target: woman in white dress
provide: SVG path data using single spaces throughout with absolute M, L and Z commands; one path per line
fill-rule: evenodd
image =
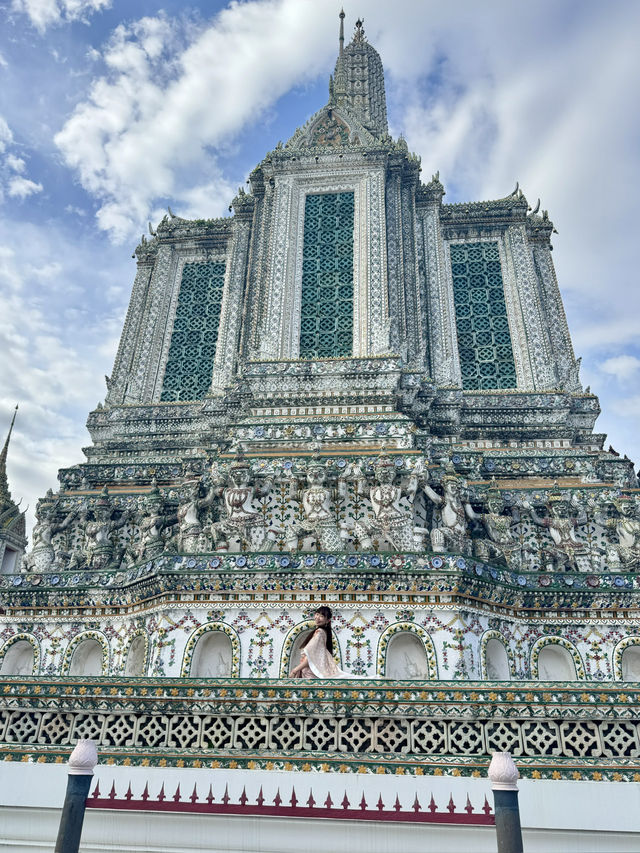
M 330 607 L 322 605 L 316 610 L 313 617 L 317 629 L 307 637 L 302 644 L 301 653 L 301 662 L 291 671 L 291 677 L 297 678 L 322 679 L 328 679 L 353 678 L 354 676 L 339 669 L 335 662 L 333 655 L 333 644 L 331 623 L 332 613 Z

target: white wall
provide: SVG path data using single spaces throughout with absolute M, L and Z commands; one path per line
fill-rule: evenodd
M 472 850 L 476 853 L 496 853 L 496 840 L 494 828 L 346 821 L 330 821 L 243 816 L 176 814 L 87 810 L 81 850 L 85 853 L 116 851 L 133 851 L 233 853 L 327 853 L 449 853 Z M 151 798 L 156 796 L 163 781 L 169 800 L 179 782 L 185 800 L 196 782 L 202 797 L 211 785 L 218 802 L 228 784 L 231 801 L 236 803 L 243 788 L 254 803 L 261 785 L 266 802 L 272 802 L 277 790 L 289 796 L 293 784 L 300 802 L 305 802 L 312 787 L 316 802 L 323 802 L 328 791 L 341 797 L 346 789 L 352 804 L 357 804 L 363 793 L 369 802 L 375 802 L 380 791 L 385 802 L 393 803 L 396 795 L 408 811 L 416 793 L 425 807 L 432 793 L 440 810 L 444 810 L 451 794 L 460 811 L 468 794 L 476 810 L 483 804 L 485 794 L 492 800 L 487 779 L 436 777 L 407 777 L 346 774 L 99 766 L 96 771 L 102 793 L 107 796 L 114 779 L 120 796 L 131 782 L 134 796 L 138 796 L 148 781 Z M 636 853 L 640 848 L 640 786 L 628 783 L 521 780 L 520 801 L 526 853 Z M 0 850 L 27 852 L 53 849 L 66 785 L 66 766 L 1 762 L 0 767 L 2 802 L 0 809 Z

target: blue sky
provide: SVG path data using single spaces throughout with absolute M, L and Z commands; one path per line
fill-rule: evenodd
M 221 216 L 255 164 L 326 101 L 327 83 L 336 56 L 338 3 L 321 0 L 248 0 L 234 3 L 121 0 L 6 0 L 0 11 L 0 429 L 17 401 L 21 406 L 8 467 L 13 493 L 32 505 L 56 479 L 56 468 L 78 462 L 89 440 L 84 425 L 88 411 L 103 400 L 135 270 L 131 254 L 149 220 L 156 223 L 168 205 L 181 216 Z M 450 202 L 508 195 L 517 180 L 533 206 L 539 196 L 560 233 L 554 238 L 554 259 L 577 355 L 583 356 L 582 379 L 600 396 L 603 412 L 596 426 L 616 448 L 640 462 L 640 347 L 636 341 L 640 315 L 637 251 L 640 121 L 637 100 L 640 66 L 635 38 L 640 28 L 640 4 L 631 0 L 522 3 L 412 0 L 344 0 L 348 34 L 357 16 L 364 15 L 366 33 L 383 57 L 391 129 L 422 157 L 424 176 L 439 169 Z

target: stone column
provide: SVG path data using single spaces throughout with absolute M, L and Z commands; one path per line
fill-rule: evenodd
M 155 239 L 149 242 L 145 238 L 136 250 L 137 270 L 129 305 L 111 377 L 108 386 L 106 401 L 107 405 L 118 405 L 128 400 L 132 393 L 130 386 L 136 366 L 135 357 L 141 330 L 141 324 L 144 320 L 151 279 L 157 254 L 157 243 Z
M 533 372 L 534 390 L 543 390 L 552 389 L 555 385 L 555 378 L 549 333 L 544 317 L 531 251 L 527 239 L 525 226 L 520 224 L 508 227 L 505 236 L 505 243 L 511 259 L 516 280 L 517 296 L 525 327 L 523 340 L 512 339 L 512 346 L 520 348 L 522 355 L 528 357 Z M 507 305 L 508 313 L 515 309 L 510 299 Z M 505 289 L 505 297 L 509 296 Z
M 78 741 L 68 761 L 68 782 L 55 849 L 55 853 L 78 853 L 83 824 L 87 796 L 88 796 L 94 769 L 98 760 L 97 752 L 95 743 L 89 739 L 83 739 Z
M 424 190 L 424 208 L 421 214 L 423 229 L 427 308 L 427 326 L 426 331 L 429 344 L 432 377 L 438 385 L 461 387 L 462 383 L 457 342 L 457 334 L 452 279 L 450 273 L 450 265 L 445 256 L 445 247 L 440 222 L 440 211 L 444 188 L 435 175 Z
M 523 853 L 523 845 L 519 811 L 517 782 L 519 775 L 517 768 L 509 752 L 498 752 L 493 754 L 488 773 L 494 795 L 495 819 L 498 853 Z
M 212 382 L 210 392 L 214 395 L 222 395 L 226 387 L 230 385 L 236 370 L 244 294 L 254 201 L 252 196 L 244 194 L 235 198 L 233 203 L 234 211 L 233 236 L 229 255 L 224 297 L 221 310 Z

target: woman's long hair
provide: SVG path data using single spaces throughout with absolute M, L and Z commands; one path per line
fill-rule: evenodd
M 325 625 L 319 626 L 321 628 L 325 631 L 326 637 L 326 647 L 329 653 L 333 655 L 333 645 L 331 621 L 332 615 L 331 609 L 327 606 L 322 605 L 313 613 L 318 613 L 324 617 L 327 620 Z M 304 648 L 310 641 L 316 631 L 311 631 L 302 643 L 300 648 Z

